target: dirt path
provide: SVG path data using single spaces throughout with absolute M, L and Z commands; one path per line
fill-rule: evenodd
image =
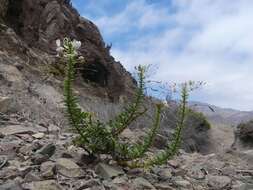
M 226 149 L 230 148 L 234 140 L 234 136 L 233 127 L 228 125 L 220 124 L 212 124 L 211 123 L 212 127 L 210 131 L 210 137 L 212 140 L 213 144 L 213 148 L 212 152 L 218 152 L 223 151 Z

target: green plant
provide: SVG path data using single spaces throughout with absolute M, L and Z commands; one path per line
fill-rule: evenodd
M 191 109 L 187 109 L 189 110 L 188 113 L 188 117 L 190 117 L 194 118 L 200 123 L 200 127 L 207 128 L 207 129 L 211 129 L 211 125 L 208 121 L 206 117 L 205 117 L 203 113 L 195 111 Z
M 151 146 L 160 125 L 160 119 L 162 107 L 162 104 L 156 104 L 156 112 L 154 118 L 154 122 L 150 130 L 146 135 L 143 142 L 133 144 L 121 142 L 119 136 L 131 123 L 144 114 L 147 110 L 142 104 L 145 98 L 144 94 L 145 82 L 145 72 L 146 70 L 144 66 L 140 66 L 137 68 L 138 72 L 138 86 L 135 97 L 135 101 L 131 104 L 125 107 L 125 109 L 118 115 L 107 123 L 104 123 L 96 119 L 88 112 L 83 112 L 79 106 L 78 107 L 77 99 L 74 94 L 72 88 L 72 84 L 74 80 L 75 70 L 75 66 L 78 57 L 77 50 L 78 46 L 80 47 L 80 42 L 65 39 L 62 48 L 57 40 L 58 51 L 62 52 L 67 61 L 66 74 L 64 84 L 64 89 L 65 103 L 67 110 L 69 121 L 73 128 L 79 135 L 74 141 L 78 145 L 84 148 L 90 155 L 103 154 L 110 154 L 114 160 L 116 160 L 119 164 L 131 167 L 142 167 L 147 168 L 164 163 L 169 159 L 176 154 L 181 142 L 181 134 L 184 124 L 187 110 L 186 107 L 190 83 L 186 83 L 182 84 L 180 108 L 178 112 L 178 118 L 179 118 L 172 142 L 167 147 L 164 151 L 151 158 L 146 158 L 145 154 Z

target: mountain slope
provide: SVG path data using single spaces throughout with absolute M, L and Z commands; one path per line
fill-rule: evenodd
M 205 103 L 197 102 L 191 102 L 190 105 L 192 108 L 193 109 L 204 114 L 209 120 L 210 122 L 215 124 L 232 125 L 236 126 L 237 125 L 242 122 L 246 122 L 252 119 L 253 119 L 253 111 L 242 111 L 229 108 L 223 108 Z

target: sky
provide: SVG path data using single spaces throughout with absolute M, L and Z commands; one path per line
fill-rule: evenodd
M 119 60 L 128 71 L 133 72 L 135 66 L 140 64 L 151 65 L 152 74 L 150 75 L 151 80 L 160 81 L 167 83 L 177 82 L 178 83 L 190 80 L 199 81 L 204 81 L 206 84 L 192 94 L 191 100 L 205 102 L 219 106 L 243 110 L 253 110 L 253 0 L 72 0 L 73 6 L 77 8 L 80 14 L 84 17 L 89 19 L 97 25 L 106 43 L 112 45 L 111 53 L 118 62 Z

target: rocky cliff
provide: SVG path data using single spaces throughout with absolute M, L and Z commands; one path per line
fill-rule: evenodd
M 110 47 L 105 44 L 97 27 L 90 21 L 81 17 L 68 1 L 58 0 L 18 0 L 20 1 L 12 0 L 9 1 L 1 0 L 1 18 L 8 26 L 12 28 L 15 32 L 22 40 L 26 44 L 27 48 L 33 48 L 46 53 L 52 56 L 56 54 L 56 47 L 55 40 L 67 37 L 81 41 L 82 45 L 80 51 L 85 58 L 86 64 L 81 66 L 80 70 L 79 70 L 83 80 L 87 81 L 102 88 L 100 93 L 96 94 L 100 96 L 105 96 L 113 100 L 117 100 L 120 95 L 127 95 L 131 94 L 135 84 L 129 73 L 122 67 L 120 63 L 116 62 L 112 56 L 110 56 Z M 51 62 L 55 62 L 53 59 Z

